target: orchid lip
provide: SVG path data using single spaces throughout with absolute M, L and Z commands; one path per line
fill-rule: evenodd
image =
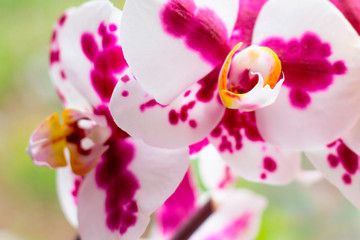
M 283 75 L 280 79 L 281 73 L 281 63 L 276 53 L 269 48 L 256 45 L 251 45 L 250 47 L 240 50 L 242 43 L 238 43 L 230 52 L 224 62 L 219 75 L 219 89 L 220 97 L 225 107 L 232 109 L 238 109 L 244 111 L 253 111 L 267 106 L 273 103 L 276 99 L 279 93 L 282 84 L 284 80 Z

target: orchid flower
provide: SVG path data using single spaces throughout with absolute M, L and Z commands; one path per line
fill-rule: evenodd
M 66 109 L 62 113 L 62 123 L 57 113 L 50 116 L 31 135 L 27 151 L 36 165 L 57 168 L 57 182 L 60 201 L 66 215 L 71 223 L 79 228 L 80 237 L 87 240 L 112 239 L 138 239 L 144 232 L 150 220 L 150 215 L 173 193 L 183 177 L 188 167 L 188 148 L 166 149 L 147 145 L 140 139 L 130 136 L 115 125 L 109 112 L 108 105 L 114 87 L 118 81 L 128 81 L 130 73 L 128 66 L 123 57 L 122 48 L 119 42 L 119 29 L 122 13 L 108 1 L 90 1 L 77 8 L 68 9 L 56 24 L 51 44 L 50 65 L 50 74 L 60 98 Z
M 358 174 L 358 156 L 352 160 L 339 160 L 340 164 L 328 165 L 326 150 L 337 151 L 335 159 L 344 159 L 350 155 L 348 150 L 335 150 L 345 142 L 350 146 L 352 138 L 342 141 L 337 139 L 346 137 L 359 119 L 360 112 L 355 110 L 360 100 L 359 87 L 360 64 L 359 5 L 353 1 L 301 0 L 261 0 L 257 1 L 241 0 L 214 1 L 186 0 L 133 0 L 125 2 L 123 19 L 120 28 L 124 56 L 133 74 L 127 82 L 118 82 L 110 101 L 110 110 L 117 125 L 132 136 L 142 138 L 146 143 L 160 147 L 174 148 L 208 141 L 214 145 L 235 174 L 250 180 L 275 184 L 286 184 L 296 176 L 300 165 L 300 151 L 310 152 L 329 145 L 320 151 L 323 157 L 307 154 L 323 174 L 335 183 L 350 200 L 360 206 L 359 188 L 355 190 Z M 123 92 L 129 92 L 125 98 Z
M 312 162 L 316 168 L 323 172 L 324 176 L 341 191 L 344 196 L 360 210 L 360 190 L 358 187 L 358 182 L 360 177 L 359 172 L 360 148 L 360 120 L 358 119 L 356 123 L 351 126 L 349 130 L 328 144 L 306 151 L 305 154 Z M 351 0 L 347 1 L 331 0 L 345 16 L 354 28 L 357 33 L 360 34 L 360 2 Z M 355 97 L 351 95 L 352 91 L 350 91 L 347 100 L 350 105 L 352 101 L 357 101 Z M 341 117 L 346 118 L 350 116 L 341 112 Z M 357 114 L 357 110 L 353 110 L 353 114 Z M 356 92 L 357 86 L 352 90 Z M 356 63 L 351 62 L 356 66 Z
M 157 230 L 152 235 L 157 239 L 214 239 L 226 239 L 230 240 L 237 239 L 254 239 L 259 230 L 261 215 L 267 204 L 266 198 L 243 189 L 219 189 L 213 188 L 211 192 L 201 194 L 192 176 L 191 168 L 175 192 L 156 213 Z M 188 228 L 198 224 L 204 218 L 206 218 L 191 236 L 183 235 Z M 211 195 L 211 200 L 204 204 L 204 194 Z M 191 219 L 189 224 L 189 218 Z

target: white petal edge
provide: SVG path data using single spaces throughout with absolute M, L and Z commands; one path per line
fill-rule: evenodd
M 75 199 L 72 193 L 75 189 L 75 182 L 78 177 L 79 179 L 79 177 L 73 174 L 70 166 L 66 166 L 68 167 L 58 168 L 56 171 L 56 177 L 57 191 L 61 207 L 65 216 L 70 224 L 75 228 L 79 227 L 78 226 L 78 222 L 77 207 Z
M 360 181 L 359 160 L 360 156 L 350 150 L 344 143 L 338 141 L 330 145 L 304 152 L 308 158 L 318 170 L 322 172 L 323 176 L 331 183 L 338 188 L 341 193 L 353 204 L 360 209 L 360 190 L 358 184 Z M 338 153 L 339 148 L 342 148 L 342 155 L 345 151 L 347 153 L 342 156 Z M 340 160 L 341 156 L 343 160 Z
M 95 170 L 89 173 L 85 179 L 80 189 L 79 196 L 79 231 L 82 238 L 88 240 L 110 239 L 113 240 L 119 239 L 126 240 L 138 239 L 145 230 L 150 220 L 150 215 L 173 193 L 185 174 L 189 164 L 188 157 L 188 148 L 172 150 L 150 147 L 138 139 L 126 140 L 135 144 L 136 148 L 135 158 L 130 164 L 128 168 L 136 177 L 141 187 L 137 190 L 134 198 L 137 203 L 139 211 L 136 213 L 137 221 L 135 225 L 127 229 L 126 233 L 122 235 L 118 232 L 111 232 L 106 225 L 106 218 L 105 207 L 106 193 L 98 187 L 95 178 Z
M 152 95 L 161 104 L 168 104 L 178 96 L 182 92 L 192 84 L 203 77 L 213 69 L 213 66 L 200 58 L 199 53 L 185 45 L 183 38 L 175 38 L 164 31 L 160 18 L 160 14 L 164 5 L 171 1 L 161 0 L 155 0 L 141 1 L 136 0 L 132 1 L 126 1 L 124 8 L 124 12 L 121 24 L 121 40 L 124 50 L 124 55 L 135 76 L 145 91 Z M 199 6 L 209 8 L 215 11 L 224 22 L 227 28 L 232 31 L 237 18 L 238 0 L 230 0 L 219 2 L 214 0 L 210 1 L 200 0 L 196 2 Z M 134 29 L 139 29 L 139 31 L 134 31 Z
M 342 136 L 354 125 L 359 116 L 358 112 L 353 111 L 357 106 L 360 99 L 360 95 L 357 90 L 360 86 L 358 79 L 360 72 L 358 64 L 360 60 L 360 37 L 345 18 L 328 0 L 273 0 L 266 3 L 259 14 L 255 27 L 253 37 L 253 43 L 259 44 L 270 37 L 280 37 L 287 41 L 292 38 L 299 38 L 308 32 L 315 33 L 322 41 L 330 44 L 332 53 L 328 60 L 332 63 L 340 60 L 344 61 L 348 71 L 343 75 L 334 76 L 333 84 L 323 91 L 310 92 L 311 104 L 305 109 L 297 109 L 289 102 L 289 89 L 283 87 L 276 102 L 272 105 L 256 112 L 259 130 L 265 139 L 278 147 L 299 150 L 310 149 L 314 147 L 319 147 L 333 141 Z M 285 79 L 289 79 L 285 74 Z
M 144 91 L 136 80 L 129 76 L 130 80 L 126 83 L 119 81 L 112 96 L 109 107 L 115 121 L 118 126 L 132 136 L 143 139 L 146 143 L 153 146 L 169 148 L 175 148 L 187 146 L 197 142 L 205 138 L 208 134 L 218 123 L 221 119 L 225 109 L 219 102 L 217 98 L 217 91 L 215 91 L 212 99 L 208 102 L 199 101 L 196 96 L 197 93 L 201 87 L 198 83 L 193 84 L 182 94 L 166 107 L 154 102 L 154 104 L 148 107 L 145 105 L 154 99 Z M 171 123 L 170 117 L 172 112 L 177 116 L 177 124 Z M 183 108 L 187 108 L 186 113 L 186 120 L 182 121 L 180 116 Z M 124 98 L 124 93 L 128 94 Z M 192 103 L 195 104 L 188 108 Z
M 103 23 L 107 25 L 112 23 L 119 27 L 122 14 L 120 10 L 113 6 L 111 2 L 107 0 L 92 0 L 71 11 L 67 18 L 63 27 L 58 33 L 60 52 L 60 57 L 64 71 L 68 79 L 71 83 L 86 99 L 91 105 L 96 107 L 102 103 L 99 93 L 95 90 L 91 81 L 91 72 L 94 67 L 94 63 L 89 60 L 82 49 L 81 40 L 84 33 L 91 33 L 96 38 L 96 42 L 99 47 L 101 44 L 101 39 L 98 32 L 100 24 Z M 117 36 L 119 33 L 119 29 L 118 29 L 111 33 Z

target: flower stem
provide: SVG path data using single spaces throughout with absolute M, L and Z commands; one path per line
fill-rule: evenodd
M 212 200 L 210 199 L 206 204 L 192 215 L 178 230 L 171 239 L 172 240 L 185 240 L 189 238 L 200 226 L 214 211 L 214 206 Z

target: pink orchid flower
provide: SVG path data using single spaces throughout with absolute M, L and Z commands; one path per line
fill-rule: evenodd
M 110 110 L 117 125 L 132 136 L 142 138 L 146 143 L 160 147 L 173 148 L 195 144 L 200 141 L 208 141 L 214 145 L 235 174 L 250 180 L 274 184 L 285 184 L 293 180 L 299 171 L 301 158 L 300 151 L 304 151 L 323 174 L 335 184 L 350 201 L 360 207 L 360 191 L 357 187 L 359 168 L 357 150 L 358 135 L 354 134 L 360 113 L 356 109 L 360 100 L 359 87 L 360 66 L 359 5 L 353 1 L 301 0 L 270 0 L 266 1 L 232 0 L 221 1 L 181 0 L 132 0 L 125 3 L 123 17 L 120 28 L 124 56 L 133 74 L 128 82 L 118 82 L 110 101 Z
M 130 136 L 116 126 L 111 117 L 108 106 L 113 89 L 118 81 L 127 81 L 129 77 L 129 69 L 123 57 L 122 48 L 119 42 L 119 29 L 122 13 L 108 1 L 90 1 L 77 8 L 68 9 L 56 25 L 51 43 L 50 66 L 50 74 L 60 98 L 66 109 L 62 114 L 63 122 L 61 122 L 57 113 L 46 119 L 32 134 L 28 148 L 28 152 L 36 165 L 57 168 L 57 182 L 60 201 L 66 215 L 71 223 L 79 228 L 81 239 L 91 240 L 108 239 L 138 239 L 144 232 L 150 220 L 150 216 L 175 190 L 181 181 L 188 167 L 188 148 L 166 149 L 147 145 L 140 139 Z
M 242 189 L 222 189 L 215 187 L 210 192 L 200 193 L 198 185 L 193 176 L 194 172 L 189 170 L 181 183 L 175 192 L 156 213 L 156 221 L 155 230 L 152 235 L 153 239 L 178 239 L 211 240 L 255 239 L 259 231 L 261 219 L 261 215 L 267 204 L 267 200 L 263 197 L 250 191 Z M 190 237 L 181 234 L 185 234 L 184 230 L 190 226 L 198 224 L 199 219 L 206 218 Z M 204 204 L 207 197 L 203 195 L 211 196 L 211 200 Z M 211 213 L 207 218 L 204 217 Z

